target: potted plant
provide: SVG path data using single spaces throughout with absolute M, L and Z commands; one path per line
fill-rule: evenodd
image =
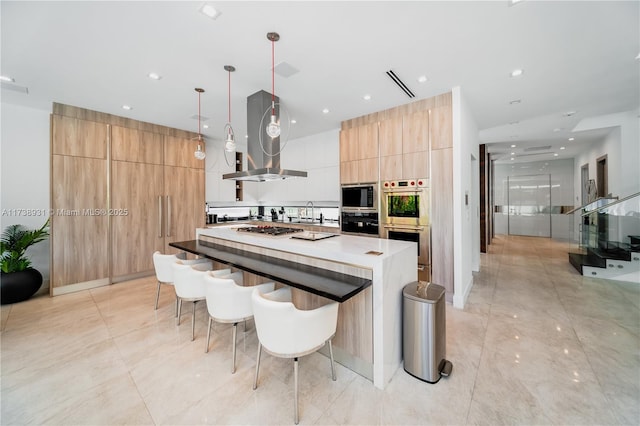
M 36 293 L 42 284 L 43 280 L 41 273 L 35 269 L 31 267 L 31 261 L 25 254 L 29 247 L 46 239 L 49 235 L 49 219 L 41 228 L 33 230 L 28 229 L 22 225 L 17 224 L 6 227 L 0 239 L 0 250 L 1 254 L 0 299 L 1 304 L 9 304 L 26 300 Z

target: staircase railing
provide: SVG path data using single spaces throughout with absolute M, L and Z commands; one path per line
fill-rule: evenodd
M 581 217 L 581 231 L 582 235 L 581 242 L 583 247 L 590 251 L 615 257 L 627 257 L 632 251 L 640 252 L 640 192 L 639 192 L 606 204 L 584 211 Z

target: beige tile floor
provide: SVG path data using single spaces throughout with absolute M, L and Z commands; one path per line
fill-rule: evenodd
M 640 288 L 633 284 L 581 277 L 567 262 L 568 244 L 540 238 L 498 236 L 482 259 L 481 271 L 474 276 L 474 285 L 464 311 L 447 306 L 447 358 L 453 362 L 452 376 L 432 385 L 415 380 L 400 368 L 383 392 L 367 380 L 338 365 L 337 382 L 331 381 L 328 359 L 316 353 L 300 360 L 300 390 L 301 424 L 476 424 L 639 425 L 640 417 Z M 293 424 L 291 362 L 264 355 L 259 389 L 251 390 L 257 344 L 254 330 L 239 334 L 238 372 L 230 374 L 230 325 L 215 325 L 209 354 L 204 352 L 206 325 L 204 305 L 197 309 L 196 341 L 190 341 L 189 307 L 179 328 L 174 323 L 172 289 L 164 286 L 158 311 L 153 310 L 155 282 L 152 277 L 54 298 L 42 296 L 1 309 L 1 424 Z

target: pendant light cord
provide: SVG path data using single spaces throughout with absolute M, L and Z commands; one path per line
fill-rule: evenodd
M 231 80 L 231 71 L 228 71 L 228 122 L 231 123 Z
M 198 91 L 198 138 L 199 142 L 201 139 L 200 130 L 201 128 L 200 123 L 201 113 L 200 106 L 201 102 L 200 95 L 201 97 L 201 92 Z
M 275 85 L 274 81 L 275 81 L 274 77 L 275 67 L 275 53 L 274 55 L 275 47 L 275 42 L 276 41 L 272 40 L 272 115 L 275 115 Z

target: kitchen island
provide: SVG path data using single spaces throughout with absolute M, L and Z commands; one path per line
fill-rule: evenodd
M 213 245 L 217 251 L 228 251 L 237 255 L 241 251 L 286 261 L 287 265 L 296 264 L 303 268 L 316 268 L 330 274 L 339 274 L 341 280 L 353 278 L 353 284 L 362 286 L 359 290 L 348 295 L 341 304 L 336 335 L 334 339 L 334 350 L 337 361 L 373 381 L 374 385 L 382 390 L 402 363 L 402 288 L 407 284 L 417 280 L 417 248 L 415 243 L 401 241 L 345 235 L 319 240 L 294 239 L 287 235 L 279 236 L 256 235 L 237 231 L 238 227 L 248 226 L 239 224 L 196 230 L 198 242 L 204 247 Z M 294 303 L 301 309 L 322 302 L 318 293 L 303 291 L 300 286 L 295 287 Z M 254 274 L 260 275 L 260 271 L 252 270 Z M 201 255 L 206 256 L 205 250 L 201 250 Z M 268 277 L 269 272 L 265 271 L 264 276 Z

